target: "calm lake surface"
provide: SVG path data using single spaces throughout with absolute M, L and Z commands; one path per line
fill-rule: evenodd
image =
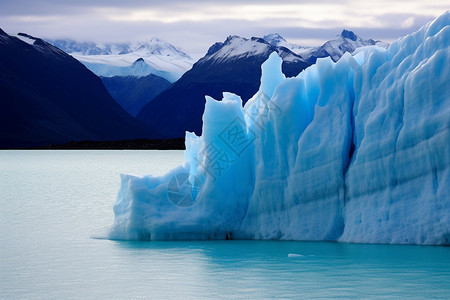
M 210 299 L 219 298 L 349 298 L 450 298 L 450 247 L 345 244 L 318 242 L 240 241 L 158 242 L 130 242 L 99 239 L 113 222 L 113 206 L 120 182 L 119 173 L 161 175 L 184 162 L 183 151 L 0 151 L 0 299 L 56 299 L 79 298 L 85 299 L 204 298 Z

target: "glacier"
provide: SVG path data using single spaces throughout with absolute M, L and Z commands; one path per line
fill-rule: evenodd
M 141 77 L 147 76 L 151 74 L 161 77 L 172 83 L 178 80 L 192 65 L 187 62 L 173 59 L 171 62 L 169 58 L 163 58 L 156 56 L 144 58 L 132 56 L 136 54 L 132 53 L 127 55 L 116 55 L 80 56 L 72 54 L 73 56 L 91 71 L 98 76 L 103 77 L 109 77 L 120 76 L 124 77 L 128 76 Z M 136 58 L 135 62 L 129 63 L 126 61 L 134 58 Z
M 170 82 L 174 82 L 180 78 L 184 73 L 192 67 L 194 59 L 184 52 L 169 43 L 157 38 L 152 38 L 148 41 L 128 43 L 111 43 L 101 44 L 90 42 L 76 42 L 78 41 L 59 39 L 46 41 L 68 53 L 83 64 L 96 75 L 104 77 L 123 76 L 131 76 L 140 77 L 152 74 L 162 77 Z
M 335 63 L 329 58 L 321 59 L 294 78 L 286 78 L 281 71 L 282 59 L 274 52 L 263 65 L 260 89 L 242 108 L 242 99 L 237 95 L 224 92 L 221 102 L 206 96 L 202 137 L 186 132 L 185 164 L 160 177 L 121 174 L 121 185 L 114 208 L 115 219 L 109 234 L 110 239 L 145 240 L 201 239 L 256 239 L 323 240 L 344 242 L 449 245 L 450 241 L 450 49 L 450 11 L 413 33 L 397 40 L 387 49 L 375 46 L 359 48 L 351 55 L 347 53 Z

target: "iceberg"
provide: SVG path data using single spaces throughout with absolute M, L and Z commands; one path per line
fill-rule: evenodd
M 186 132 L 185 164 L 160 177 L 121 175 L 121 185 L 114 208 L 115 219 L 109 235 L 111 239 L 145 240 L 200 239 L 255 239 L 322 240 L 361 243 L 388 243 L 450 245 L 450 92 L 450 12 L 446 13 L 416 32 L 394 42 L 388 49 L 372 46 L 357 49 L 353 55 L 347 53 L 335 63 L 329 58 L 321 59 L 294 78 L 286 78 L 281 71 L 282 59 L 274 52 L 263 65 L 260 89 L 242 108 L 242 99 L 237 95 L 224 92 L 221 102 L 206 96 L 202 137 Z

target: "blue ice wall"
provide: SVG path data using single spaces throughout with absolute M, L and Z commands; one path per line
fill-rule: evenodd
M 398 40 L 387 49 L 372 47 L 361 48 L 352 55 L 346 53 L 336 64 L 329 58 L 321 59 L 294 78 L 285 78 L 281 71 L 281 60 L 274 52 L 262 66 L 261 88 L 243 109 L 240 96 L 225 92 L 221 102 L 207 96 L 203 122 L 203 136 L 186 133 L 186 164 L 161 177 L 122 175 L 122 185 L 114 208 L 115 220 L 109 238 L 154 240 L 163 239 L 224 239 L 228 238 L 253 239 L 328 240 L 347 242 L 432 244 L 450 244 L 450 78 L 450 13 L 448 12 L 414 33 Z

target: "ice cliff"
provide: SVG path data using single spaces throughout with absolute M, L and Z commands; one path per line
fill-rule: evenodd
M 285 78 L 281 71 L 282 60 L 274 52 L 262 66 L 261 86 L 257 93 L 243 108 L 240 96 L 225 92 L 221 102 L 207 96 L 203 122 L 203 136 L 186 133 L 186 164 L 161 177 L 122 175 L 122 183 L 114 209 L 115 221 L 109 236 L 114 239 L 259 239 L 330 240 L 346 242 L 430 244 L 450 244 L 450 39 L 450 12 L 446 13 L 417 32 L 399 39 L 386 50 L 377 46 L 361 48 L 352 55 L 346 53 L 336 64 L 329 58 L 321 59 L 294 78 Z

